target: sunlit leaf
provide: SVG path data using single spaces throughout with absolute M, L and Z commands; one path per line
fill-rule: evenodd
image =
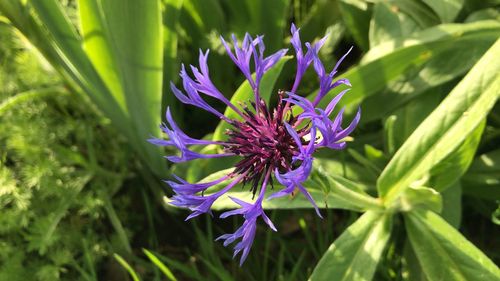
M 500 51 L 500 39 L 491 48 L 432 114 L 419 126 L 398 151 L 382 173 L 377 182 L 378 193 L 388 202 L 394 199 L 414 181 L 420 178 L 458 147 L 468 135 L 477 127 L 493 106 L 500 92 L 500 77 L 496 74 L 500 69 L 500 63 L 494 63 Z
M 500 271 L 496 265 L 478 249 L 466 239 L 454 228 L 448 224 L 439 216 L 430 211 L 421 211 L 415 210 L 405 214 L 405 223 L 410 241 L 420 264 L 428 280 L 454 280 L 473 281 L 477 280 L 492 281 L 500 279 Z
M 336 75 L 339 77 L 348 78 L 353 86 L 349 93 L 345 95 L 341 101 L 339 106 L 347 106 L 346 112 L 352 112 L 356 110 L 359 103 L 365 99 L 377 93 L 386 87 L 390 83 L 407 71 L 416 67 L 420 67 L 432 59 L 443 55 L 449 50 L 464 41 L 468 41 L 475 40 L 478 36 L 488 38 L 492 42 L 497 39 L 500 32 L 500 23 L 493 21 L 487 21 L 468 24 L 454 24 L 442 25 L 425 30 L 405 39 L 390 41 L 372 48 L 363 58 L 360 65 L 354 67 L 342 74 Z M 337 92 L 333 91 L 326 95 L 323 99 L 319 106 L 324 106 L 334 97 Z M 315 92 L 307 98 L 314 99 Z
M 362 281 L 372 280 L 372 278 L 383 251 L 389 239 L 392 227 L 392 215 L 388 213 L 369 211 L 362 215 L 357 221 L 344 231 L 342 235 L 330 246 L 317 265 L 309 279 L 310 280 L 317 280 Z
M 452 22 L 456 18 L 462 7 L 465 1 L 463 0 L 423 0 L 423 2 L 430 6 L 439 16 L 442 22 Z

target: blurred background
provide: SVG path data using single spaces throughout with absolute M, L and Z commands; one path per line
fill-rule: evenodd
M 267 54 L 289 46 L 291 22 L 300 27 L 302 40 L 311 42 L 330 34 L 319 55 L 329 70 L 352 45 L 353 50 L 341 66 L 338 77 L 348 77 L 354 87 L 344 102 L 349 115 L 359 104 L 363 111 L 361 123 L 348 150 L 320 156 L 329 172 L 360 182 L 369 194 L 375 194 L 376 178 L 399 146 L 457 84 L 500 36 L 500 1 L 458 0 L 453 1 L 409 0 L 380 1 L 346 0 L 190 0 L 138 1 L 62 0 L 24 1 L 0 0 L 0 281 L 37 280 L 306 280 L 329 245 L 360 215 L 356 212 L 332 209 L 322 210 L 324 219 L 319 219 L 311 209 L 272 210 L 268 213 L 280 230 L 275 234 L 265 227 L 259 228 L 250 256 L 242 268 L 232 258 L 232 250 L 213 240 L 221 234 L 234 232 L 241 223 L 240 218 L 222 220 L 204 216 L 185 222 L 187 211 L 170 208 L 162 198 L 172 193 L 164 182 L 172 172 L 196 182 L 213 172 L 227 167 L 227 163 L 198 162 L 171 166 L 162 157 L 173 151 L 161 151 L 145 141 L 151 136 L 158 136 L 166 105 L 170 106 L 179 125 L 191 136 L 201 138 L 213 133 L 219 121 L 214 116 L 176 101 L 169 88 L 170 81 L 179 85 L 178 73 L 181 63 L 197 65 L 199 49 L 210 49 L 209 64 L 212 81 L 229 99 L 245 79 L 226 55 L 218 36 L 264 35 Z M 438 168 L 454 171 L 446 178 L 436 177 L 434 182 L 443 196 L 443 217 L 498 264 L 500 260 L 500 209 L 496 200 L 500 200 L 500 107 L 497 103 L 485 122 L 463 143 L 463 151 Z M 401 221 L 396 221 L 391 241 L 377 270 L 374 280 L 406 280 L 407 261 L 403 259 L 405 240 Z M 273 91 L 290 88 L 295 69 L 295 61 L 283 61 L 271 80 Z M 319 88 L 314 73 L 307 72 L 300 94 L 307 95 Z M 222 112 L 223 104 L 213 103 Z

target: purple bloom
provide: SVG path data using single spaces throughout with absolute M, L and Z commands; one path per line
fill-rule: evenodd
M 195 159 L 233 156 L 241 158 L 230 173 L 213 181 L 198 183 L 190 183 L 180 177 L 174 176 L 175 180 L 167 181 L 175 193 L 171 203 L 176 206 L 188 208 L 193 212 L 186 219 L 210 212 L 213 203 L 238 184 L 249 185 L 249 191 L 257 197 L 253 203 L 243 201 L 237 198 L 230 197 L 240 208 L 223 213 L 220 217 L 224 218 L 234 215 L 241 215 L 244 219 L 243 225 L 233 233 L 220 236 L 217 240 L 224 240 L 225 247 L 237 241 L 234 247 L 234 256 L 241 253 L 240 264 L 247 258 L 257 230 L 257 222 L 260 217 L 273 231 L 277 230 L 263 209 L 262 204 L 267 195 L 267 200 L 292 194 L 297 191 L 303 194 L 311 203 L 320 217 L 319 209 L 305 184 L 312 171 L 315 151 L 320 148 L 343 149 L 346 145 L 345 139 L 356 127 L 360 118 L 360 111 L 346 128 L 342 127 L 343 109 L 339 110 L 334 118 L 329 118 L 338 103 L 347 90 L 342 91 L 323 108 L 317 108 L 320 101 L 326 94 L 339 85 L 351 86 L 347 79 L 333 80 L 339 65 L 347 54 L 342 57 L 329 74 L 327 73 L 318 56 L 319 51 L 325 41 L 326 37 L 313 44 L 305 43 L 308 51 L 304 54 L 298 30 L 293 24 L 291 30 L 292 34 L 291 43 L 295 51 L 297 62 L 295 80 L 289 92 L 278 91 L 278 104 L 272 109 L 259 95 L 259 85 L 262 78 L 286 53 L 286 48 L 266 57 L 264 53 L 265 48 L 262 35 L 254 39 L 247 33 L 240 45 L 234 34 L 232 38 L 233 48 L 221 37 L 222 42 L 229 56 L 250 83 L 255 97 L 254 101 L 243 101 L 237 105 L 230 102 L 211 81 L 208 66 L 208 51 L 204 53 L 200 50 L 198 67 L 190 66 L 191 76 L 183 65 L 180 73 L 184 91 L 179 90 L 171 83 L 171 88 L 175 96 L 183 103 L 193 105 L 210 112 L 232 126 L 226 133 L 227 139 L 223 141 L 200 140 L 189 137 L 179 128 L 173 119 L 169 109 L 166 114 L 167 124 L 160 126 L 169 139 L 149 139 L 154 145 L 172 147 L 179 151 L 180 155 L 166 156 L 173 163 L 188 161 Z M 319 79 L 319 91 L 313 102 L 297 94 L 302 77 L 312 63 Z M 207 96 L 214 98 L 230 107 L 238 114 L 240 118 L 230 119 L 212 107 L 203 99 Z M 203 154 L 190 149 L 192 145 L 204 146 L 213 145 L 220 146 L 223 152 L 215 154 Z M 268 196 L 266 192 L 268 184 L 273 182 L 273 176 L 283 187 Z M 293 114 L 295 106 L 301 109 L 299 114 Z M 252 77 L 252 70 L 256 73 Z
M 263 36 L 258 36 L 254 39 L 247 33 L 244 38 L 243 42 L 239 45 L 235 35 L 233 33 L 232 37 L 234 50 L 234 55 L 229 45 L 221 35 L 221 40 L 228 54 L 244 75 L 250 84 L 254 92 L 256 100 L 260 100 L 259 89 L 260 81 L 265 72 L 277 63 L 286 53 L 288 49 L 283 49 L 265 58 L 264 55 L 265 46 L 262 40 Z M 250 60 L 252 56 L 254 60 L 255 78 L 252 78 L 252 73 L 250 67 Z
M 314 56 L 313 61 L 314 59 L 314 68 L 320 80 L 320 88 L 318 93 L 313 103 L 316 106 L 319 102 L 329 91 L 342 84 L 349 86 L 351 85 L 348 79 L 339 79 L 333 83 L 333 78 L 337 71 L 338 67 L 340 64 L 350 52 L 352 50 L 352 46 L 345 55 L 341 57 L 330 73 L 326 73 L 323 65 L 318 56 Z
M 184 207 L 188 208 L 193 212 L 185 219 L 187 220 L 202 214 L 207 213 L 211 213 L 210 209 L 213 203 L 220 197 L 241 181 L 245 174 L 242 174 L 237 177 L 223 189 L 215 193 L 208 196 L 190 194 L 190 192 L 185 193 L 181 193 L 174 195 L 171 204 L 180 207 Z M 214 185 L 216 183 L 212 182 L 210 184 Z
M 297 68 L 296 72 L 295 81 L 290 92 L 295 93 L 305 72 L 315 57 L 317 57 L 320 49 L 324 44 L 327 38 L 326 36 L 321 39 L 317 42 L 311 47 L 310 43 L 306 42 L 306 47 L 308 47 L 308 50 L 304 56 L 302 45 L 299 33 L 300 29 L 297 29 L 292 22 L 291 29 L 292 36 L 291 43 L 295 50 L 297 63 Z
M 166 118 L 171 128 L 169 128 L 165 124 L 161 126 L 162 131 L 168 135 L 169 140 L 165 140 L 153 138 L 148 140 L 150 142 L 156 145 L 161 146 L 174 146 L 181 152 L 181 156 L 167 156 L 166 158 L 172 162 L 176 163 L 183 162 L 195 159 L 202 158 L 215 158 L 228 156 L 233 155 L 229 153 L 221 154 L 202 154 L 189 150 L 187 146 L 190 145 L 199 145 L 220 144 L 224 144 L 221 142 L 200 140 L 192 138 L 186 135 L 177 125 L 174 121 L 171 114 L 169 107 L 167 110 Z
M 243 250 L 240 261 L 240 267 L 247 257 L 253 242 L 255 236 L 257 219 L 261 216 L 264 221 L 273 231 L 277 231 L 274 225 L 264 212 L 262 207 L 262 203 L 267 185 L 270 175 L 267 175 L 262 185 L 260 194 L 254 204 L 248 203 L 233 197 L 230 197 L 233 201 L 241 206 L 241 208 L 223 213 L 220 217 L 223 218 L 234 215 L 242 215 L 245 220 L 242 226 L 232 234 L 225 234 L 217 238 L 216 240 L 224 240 L 224 246 L 231 244 L 240 238 L 242 240 L 236 244 L 234 248 L 234 257 Z

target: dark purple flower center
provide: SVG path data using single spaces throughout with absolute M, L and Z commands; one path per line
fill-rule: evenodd
M 268 108 L 265 102 L 261 99 L 259 105 L 254 102 L 250 103 L 251 109 L 247 106 L 243 106 L 244 121 L 234 121 L 232 130 L 227 130 L 226 133 L 229 137 L 225 150 L 244 158 L 236 164 L 233 174 L 246 174 L 242 180 L 243 184 L 251 183 L 251 190 L 255 196 L 260 182 L 264 181 L 264 175 L 277 169 L 281 172 L 290 170 L 292 163 L 292 157 L 297 154 L 298 148 L 296 143 L 287 131 L 284 123 L 293 124 L 296 120 L 289 109 L 282 101 L 284 92 L 279 90 L 279 100 L 277 105 L 272 112 Z

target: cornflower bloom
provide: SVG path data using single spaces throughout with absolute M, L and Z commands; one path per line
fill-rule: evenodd
M 222 42 L 229 56 L 247 79 L 254 93 L 254 101 L 243 101 L 238 105 L 231 103 L 217 88 L 211 81 L 207 63 L 208 51 L 199 53 L 199 67 L 190 66 L 191 76 L 183 64 L 180 73 L 184 91 L 179 90 L 171 82 L 171 89 L 176 97 L 185 104 L 189 104 L 210 112 L 231 125 L 231 129 L 226 131 L 227 139 L 223 141 L 194 139 L 185 134 L 175 122 L 168 108 L 166 114 L 167 124 L 160 126 L 169 139 L 149 139 L 151 143 L 161 146 L 175 147 L 181 154 L 165 157 L 170 161 L 176 163 L 203 158 L 242 157 L 231 172 L 220 178 L 209 182 L 197 183 L 190 183 L 174 175 L 175 180 L 166 182 L 172 187 L 175 194 L 172 198 L 171 204 L 181 207 L 189 208 L 192 212 L 187 218 L 188 219 L 210 212 L 212 204 L 238 184 L 248 184 L 250 192 L 257 197 L 254 202 L 246 202 L 234 197 L 230 197 L 240 208 L 222 213 L 221 218 L 240 214 L 244 219 L 243 225 L 233 233 L 220 236 L 217 240 L 224 240 L 224 246 L 237 242 L 234 248 L 234 257 L 241 252 L 240 265 L 244 262 L 248 255 L 256 233 L 257 221 L 260 217 L 275 232 L 276 228 L 264 211 L 262 205 L 263 201 L 292 194 L 297 190 L 308 199 L 321 217 L 318 207 L 304 185 L 311 172 L 314 152 L 319 148 L 342 149 L 346 146 L 345 138 L 353 131 L 360 119 L 360 110 L 347 127 L 342 127 L 343 108 L 334 118 L 329 118 L 335 107 L 347 90 L 342 91 L 323 108 L 317 107 L 322 98 L 333 89 L 341 84 L 351 86 L 347 79 L 333 80 L 339 65 L 347 54 L 341 58 L 331 71 L 327 73 L 317 54 L 325 41 L 326 37 L 313 44 L 305 43 L 307 49 L 304 53 L 298 30 L 293 24 L 291 30 L 292 35 L 291 42 L 294 49 L 297 64 L 295 78 L 292 88 L 287 92 L 279 90 L 277 107 L 272 108 L 260 97 L 259 88 L 262 77 L 271 68 L 287 53 L 287 49 L 283 49 L 269 56 L 263 56 L 265 48 L 262 35 L 253 38 L 247 33 L 240 44 L 233 34 L 232 39 L 233 51 L 229 44 L 221 37 Z M 319 91 L 312 102 L 296 93 L 305 72 L 312 63 L 319 80 Z M 230 119 L 211 106 L 202 97 L 209 96 L 218 100 L 232 109 L 239 115 L 239 119 Z M 202 154 L 190 149 L 191 145 L 218 145 L 224 153 Z M 284 187 L 265 198 L 267 189 L 273 186 L 273 177 Z M 213 193 L 206 192 L 212 187 L 223 184 L 223 188 Z M 294 114 L 294 107 L 300 107 L 299 114 Z M 251 67 L 256 74 L 252 75 Z

